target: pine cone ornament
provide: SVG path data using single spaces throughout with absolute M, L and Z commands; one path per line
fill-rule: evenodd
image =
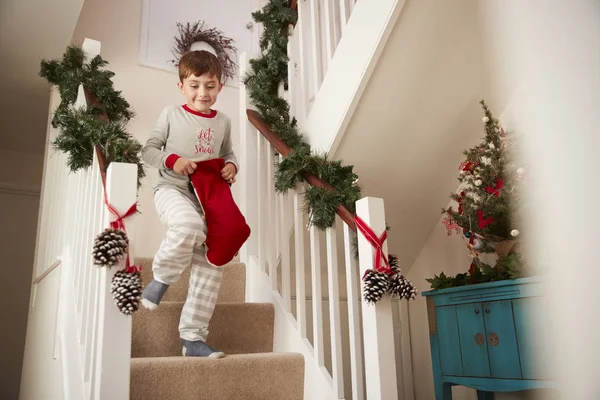
M 412 300 L 416 298 L 417 291 L 413 284 L 402 275 L 397 273 L 398 274 L 393 275 L 390 281 L 389 292 L 393 297 L 397 297 L 401 299 Z
M 394 274 L 390 277 L 389 292 L 393 297 L 397 297 L 401 299 L 412 300 L 416 298 L 417 291 L 413 284 L 409 280 L 404 277 L 400 268 L 398 258 L 394 254 L 389 254 L 388 258 L 390 266 Z
M 380 272 L 372 270 L 368 270 L 365 274 L 363 278 L 364 286 L 363 290 L 364 294 L 364 300 L 369 303 L 374 304 L 378 302 L 389 289 L 389 279 L 387 274 Z
M 140 307 L 141 302 L 142 284 L 140 272 L 126 272 L 125 270 L 121 270 L 114 275 L 112 280 L 111 291 L 114 301 L 120 312 L 126 315 L 130 315 L 137 311 Z
M 108 228 L 96 237 L 93 248 L 93 254 L 94 264 L 101 267 L 106 267 L 110 268 L 116 265 L 128 252 L 128 238 L 125 232 L 121 230 L 110 228 Z

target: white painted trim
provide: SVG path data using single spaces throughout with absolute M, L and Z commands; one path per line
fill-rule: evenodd
M 10 194 L 32 196 L 39 197 L 41 193 L 41 188 L 38 186 L 18 183 L 8 182 L 0 182 L 0 193 L 6 194 Z

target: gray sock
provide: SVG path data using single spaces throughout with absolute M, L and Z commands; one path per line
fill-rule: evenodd
M 202 341 L 190 341 L 184 340 L 183 355 L 186 356 L 196 357 L 221 358 L 225 356 L 223 352 L 213 349 L 204 342 Z
M 142 302 L 143 306 L 149 309 L 153 310 L 157 308 L 160 303 L 163 296 L 169 287 L 169 285 L 159 282 L 153 279 L 145 288 L 142 294 Z

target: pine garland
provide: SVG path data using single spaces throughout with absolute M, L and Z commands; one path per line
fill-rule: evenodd
M 331 184 L 336 191 L 334 192 L 322 188 L 312 187 L 308 188 L 305 195 L 305 208 L 309 215 L 309 223 L 322 230 L 334 225 L 337 208 L 340 204 L 346 206 L 353 214 L 355 210 L 355 202 L 361 198 L 361 190 L 358 184 L 358 177 L 353 171 L 353 166 L 345 166 L 339 161 L 333 161 L 322 155 L 315 154 L 299 132 L 296 119 L 290 115 L 290 107 L 286 100 L 280 97 L 278 93 L 279 87 L 282 82 L 287 86 L 288 63 L 287 46 L 290 26 L 297 22 L 297 12 L 290 7 L 288 0 L 272 0 L 260 11 L 253 13 L 254 21 L 263 24 L 264 29 L 260 39 L 261 57 L 250 60 L 251 70 L 245 78 L 244 82 L 255 105 L 262 117 L 292 150 L 290 155 L 277 164 L 275 178 L 275 188 L 280 193 L 285 193 L 304 180 L 302 173 L 312 174 Z
M 107 160 L 106 167 L 111 161 L 138 164 L 138 188 L 145 173 L 140 157 L 142 144 L 125 131 L 126 124 L 135 115 L 119 90 L 115 90 L 112 82 L 113 72 L 103 69 L 108 63 L 98 55 L 86 63 L 83 49 L 75 45 L 70 45 L 60 60 L 42 60 L 41 65 L 40 76 L 47 79 L 49 83 L 58 86 L 61 102 L 55 111 L 51 126 L 59 129 L 60 133 L 52 143 L 55 148 L 68 154 L 68 167 L 73 172 L 90 167 L 93 161 L 94 146 L 99 146 Z M 80 84 L 96 97 L 99 104 L 77 109 L 75 105 Z M 106 112 L 107 121 L 101 119 L 102 112 Z

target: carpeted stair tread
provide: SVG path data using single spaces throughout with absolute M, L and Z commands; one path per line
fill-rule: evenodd
M 304 381 L 304 359 L 301 354 L 291 353 L 262 353 L 256 354 L 232 355 L 218 360 L 203 358 L 185 357 L 136 358 L 131 360 L 131 400 L 229 400 L 233 399 L 248 400 L 302 400 Z
M 224 270 L 221 287 L 217 301 L 225 303 L 241 302 L 245 302 L 245 290 L 246 276 L 245 265 L 241 263 L 230 263 L 224 267 Z M 163 297 L 163 301 L 185 301 L 187 294 L 190 271 L 190 267 L 186 267 L 179 281 L 172 285 Z M 142 266 L 142 280 L 144 285 L 152 280 L 152 258 L 136 258 L 136 265 Z
M 274 322 L 274 305 L 267 303 L 222 303 L 216 305 L 213 317 L 210 322 L 208 344 L 228 354 L 253 353 L 271 352 L 273 348 Z M 158 357 L 181 356 L 182 342 L 179 337 L 178 326 L 183 302 L 162 302 L 157 310 L 153 311 L 142 309 L 133 316 L 132 357 Z

